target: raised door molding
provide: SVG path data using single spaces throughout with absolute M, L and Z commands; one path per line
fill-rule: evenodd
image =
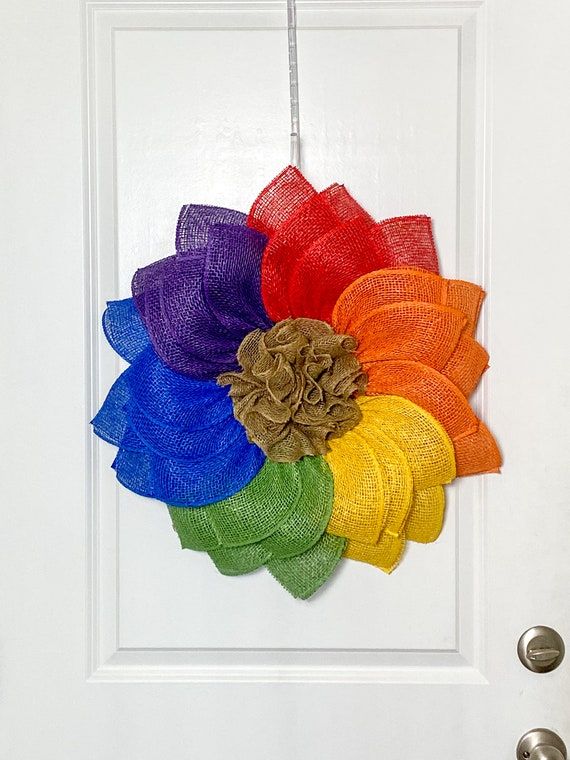
M 243 647 L 169 647 L 158 641 L 147 647 L 131 647 L 120 642 L 120 615 L 126 601 L 121 592 L 118 553 L 121 527 L 118 490 L 109 467 L 109 452 L 88 433 L 87 442 L 89 463 L 87 534 L 88 678 L 93 681 L 120 682 L 284 681 L 307 682 L 486 683 L 482 663 L 485 627 L 484 570 L 484 479 L 470 479 L 449 490 L 449 504 L 455 515 L 455 639 L 449 647 L 421 649 Z M 103 344 L 99 320 L 106 298 L 119 297 L 117 203 L 116 82 L 116 36 L 137 29 L 164 35 L 180 30 L 213 31 L 284 29 L 283 2 L 84 2 L 85 206 L 87 403 L 93 415 L 120 368 Z M 369 2 L 345 0 L 326 2 L 298 0 L 300 30 L 375 30 L 380 36 L 385 29 L 415 29 L 428 35 L 437 30 L 450 30 L 457 38 L 457 203 L 455 272 L 444 273 L 484 283 L 488 269 L 487 210 L 489 110 L 487 106 L 488 31 L 486 3 L 456 0 Z M 475 402 L 485 416 L 485 382 Z

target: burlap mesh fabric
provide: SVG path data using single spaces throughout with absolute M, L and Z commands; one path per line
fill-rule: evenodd
M 265 311 L 261 298 L 261 260 L 266 240 L 264 235 L 245 226 L 245 216 L 227 209 L 199 206 L 184 206 L 179 217 L 176 235 L 176 254 L 137 270 L 132 281 L 133 300 L 146 328 L 155 352 L 172 370 L 196 379 L 215 379 L 221 372 L 237 368 L 236 357 L 237 348 L 247 333 L 256 328 L 267 329 L 272 323 Z
M 266 565 L 272 573 L 296 597 L 307 598 L 329 577 L 339 560 L 346 542 L 341 538 L 330 539 L 324 535 L 332 511 L 333 495 L 333 483 L 330 469 L 321 457 L 305 457 L 297 462 L 286 464 L 267 460 L 261 471 L 244 489 L 227 499 L 200 509 L 170 508 L 171 519 L 183 547 L 208 552 L 220 572 L 227 575 L 238 575 L 248 573 Z
M 270 459 L 280 462 L 294 462 L 302 457 L 324 454 L 329 448 L 329 440 L 340 436 L 358 424 L 362 414 L 353 396 L 364 391 L 366 378 L 354 353 L 356 342 L 351 336 L 335 334 L 325 322 L 309 319 L 289 319 L 278 323 L 267 331 L 256 330 L 248 334 L 239 347 L 237 356 L 242 372 L 223 373 L 217 380 L 220 385 L 229 385 L 235 416 L 245 427 L 250 441 L 258 445 Z
M 96 434 L 119 449 L 113 464 L 118 481 L 136 493 L 183 506 L 200 506 L 227 497 L 244 487 L 262 467 L 265 457 L 259 448 L 249 442 L 244 429 L 233 416 L 232 403 L 226 391 L 213 382 L 197 381 L 172 371 L 161 362 L 148 342 L 145 348 L 137 342 L 136 322 L 133 330 L 115 328 L 109 333 L 124 356 L 138 345 L 139 352 L 133 356 L 131 366 L 117 379 L 92 423 Z M 107 324 L 125 316 L 132 319 L 132 311 L 115 303 L 109 304 Z
M 452 443 L 442 426 L 424 410 L 405 399 L 397 396 L 380 396 L 375 398 L 363 397 L 358 400 L 364 414 L 359 427 L 334 443 L 333 451 L 326 458 L 333 474 L 335 490 L 331 519 L 327 531 L 347 538 L 346 556 L 376 565 L 390 573 L 399 561 L 405 545 L 408 524 L 412 525 L 411 540 L 426 542 L 436 539 L 443 521 L 444 505 L 442 485 L 455 478 L 455 461 Z M 359 468 L 361 451 L 366 452 L 366 460 L 375 464 L 366 468 L 367 478 Z
M 318 541 L 298 558 L 293 557 L 273 558 L 267 564 L 267 568 L 273 576 L 287 591 L 297 598 L 307 599 L 315 593 L 331 575 L 341 558 L 346 546 L 346 539 L 326 533 Z
M 254 201 L 250 210 L 247 223 L 251 227 L 258 230 L 267 235 L 272 235 L 288 218 L 292 216 L 300 205 L 315 194 L 315 190 L 298 169 L 289 165 L 273 179 L 261 192 Z
M 318 192 L 294 167 L 287 167 L 256 198 L 249 214 L 218 207 L 185 205 L 177 221 L 174 254 L 135 272 L 131 298 L 109 303 L 102 322 L 110 346 L 131 365 L 115 382 L 92 424 L 98 436 L 119 448 L 113 465 L 118 480 L 133 492 L 168 503 L 172 522 L 183 547 L 208 553 L 219 572 L 236 576 L 264 568 L 292 595 L 306 600 L 330 577 L 343 555 L 391 572 L 401 560 L 407 541 L 430 543 L 441 533 L 445 511 L 444 486 L 456 476 L 498 471 L 502 459 L 493 436 L 471 408 L 468 400 L 488 365 L 488 354 L 475 337 L 484 292 L 476 284 L 440 277 L 431 220 L 421 214 L 375 221 L 339 183 Z
M 441 423 L 448 433 L 453 443 L 459 476 L 498 471 L 501 463 L 501 456 L 494 439 L 486 427 L 477 417 L 471 408 L 467 399 L 455 385 L 441 373 L 423 364 L 412 361 L 382 361 L 367 365 L 368 379 L 367 393 L 372 394 L 399 394 L 422 407 Z
M 422 215 L 399 217 L 376 223 L 341 185 L 333 185 L 318 194 L 295 168 L 289 167 L 276 178 L 256 200 L 248 218 L 248 224 L 269 236 L 261 267 L 262 296 L 268 314 L 275 322 L 290 317 L 309 317 L 330 322 L 335 302 L 348 285 L 363 274 L 388 267 L 414 267 L 438 273 L 437 255 L 429 218 Z M 272 203 L 284 202 L 288 215 L 271 212 Z
M 428 272 L 392 269 L 369 273 L 359 278 L 346 289 L 336 303 L 332 317 L 333 328 L 353 335 L 358 341 L 357 354 L 368 376 L 366 394 L 371 395 L 399 395 L 410 400 L 430 413 L 445 429 L 453 442 L 458 476 L 497 471 L 501 462 L 500 453 L 492 435 L 471 409 L 468 399 L 488 365 L 488 353 L 473 337 L 484 294 L 480 287 L 462 281 L 448 280 Z
M 388 269 L 371 272 L 357 279 L 346 288 L 338 299 L 333 310 L 331 324 L 340 332 L 351 332 L 355 323 L 359 322 L 366 314 L 382 306 L 402 302 L 413 302 L 438 304 L 456 309 L 465 315 L 469 332 L 474 333 L 484 295 L 481 288 L 471 283 L 457 280 L 449 280 L 429 272 L 416 269 Z

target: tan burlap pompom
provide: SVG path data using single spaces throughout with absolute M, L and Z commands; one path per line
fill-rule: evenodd
M 243 371 L 222 373 L 218 378 L 218 384 L 229 385 L 235 416 L 245 427 L 250 440 L 259 446 L 271 460 L 281 462 L 293 462 L 306 455 L 321 455 L 329 450 L 327 438 L 341 436 L 360 422 L 361 413 L 354 396 L 365 391 L 366 377 L 355 355 L 356 342 L 351 336 L 336 334 L 329 325 L 319 320 L 300 318 L 283 320 L 265 332 L 258 329 L 249 333 L 241 343 L 237 356 Z

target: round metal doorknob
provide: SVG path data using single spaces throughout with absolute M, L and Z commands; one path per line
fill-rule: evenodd
M 526 733 L 520 740 L 517 747 L 517 760 L 567 760 L 567 753 L 565 745 L 561 738 L 556 734 L 548 729 L 540 728 L 536 728 Z
M 531 753 L 528 760 L 566 760 L 566 756 L 556 748 L 548 745 L 538 745 Z

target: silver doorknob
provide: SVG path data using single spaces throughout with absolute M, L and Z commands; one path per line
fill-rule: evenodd
M 517 747 L 517 760 L 567 760 L 567 753 L 565 745 L 561 738 L 556 734 L 548 729 L 540 728 L 536 728 L 526 733 L 520 740 Z
M 548 745 L 538 745 L 530 754 L 529 760 L 566 760 L 566 756 L 557 749 Z

